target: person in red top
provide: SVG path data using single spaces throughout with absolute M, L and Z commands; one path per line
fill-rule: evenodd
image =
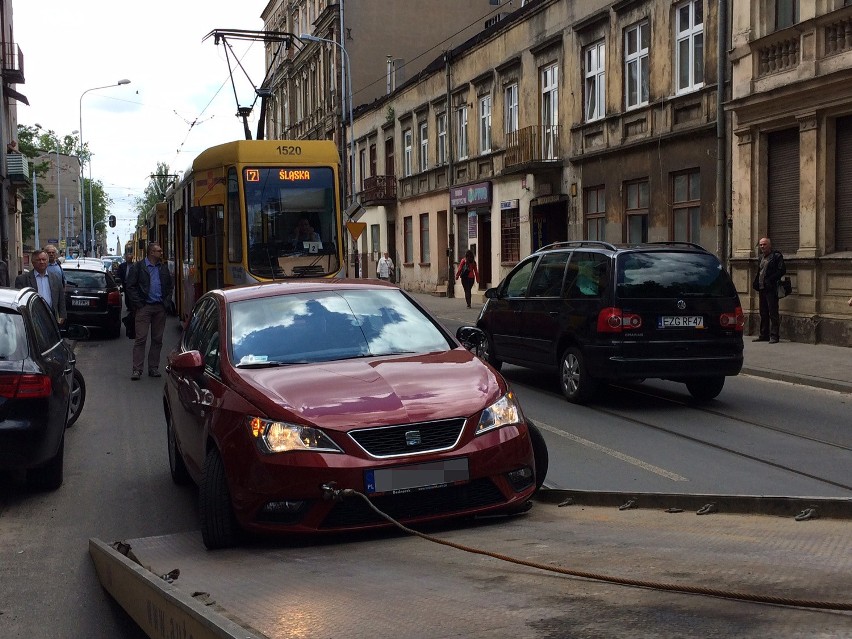
M 459 264 L 456 274 L 456 278 L 460 279 L 464 290 L 467 307 L 471 309 L 471 292 L 474 282 L 479 282 L 479 276 L 474 254 L 472 250 L 467 250 L 464 258 Z

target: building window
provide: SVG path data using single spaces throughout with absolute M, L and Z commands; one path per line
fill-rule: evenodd
M 700 174 L 698 170 L 673 175 L 672 182 L 673 195 L 672 214 L 672 222 L 673 228 L 672 239 L 676 241 L 700 243 L 700 214 L 701 210 L 700 193 Z
M 413 220 L 412 216 L 406 216 L 403 221 L 404 231 L 404 247 L 405 263 L 412 264 L 414 260 L 413 247 Z
M 520 257 L 520 234 L 519 209 L 501 211 L 501 261 L 511 263 L 515 263 L 519 261 Z
M 558 152 L 557 138 L 558 134 L 558 68 L 555 63 L 541 70 L 541 84 L 542 88 L 541 101 L 542 147 L 542 159 L 555 159 Z
M 381 251 L 380 240 L 380 224 L 374 224 L 370 226 L 370 237 L 371 245 L 370 250 L 373 255 L 375 260 L 379 259 Z
M 364 180 L 366 176 L 367 166 L 367 160 L 366 149 L 362 148 L 359 151 L 359 167 L 360 185 L 362 192 L 364 189 Z
M 370 144 L 369 151 L 369 174 L 371 177 L 377 175 L 377 148 L 375 143 Z
M 479 153 L 483 154 L 491 151 L 491 95 L 480 97 L 479 104 Z
M 411 129 L 406 129 L 403 133 L 403 176 L 406 177 L 412 175 L 412 133 Z
M 688 2 L 678 5 L 676 9 L 676 58 L 675 62 L 677 89 L 677 93 L 688 92 L 702 87 L 704 79 L 703 0 L 690 0 Z
M 585 104 L 584 115 L 586 121 L 592 121 L 602 118 L 605 113 L 605 44 L 602 40 L 584 49 L 584 58 L 585 92 Z
M 634 244 L 647 242 L 648 238 L 649 189 L 649 184 L 647 180 L 643 180 L 626 184 L 626 197 L 625 210 L 627 218 L 627 243 Z
M 428 161 L 428 130 L 426 121 L 419 124 L 419 167 L 422 172 L 429 168 Z
M 650 26 L 648 20 L 626 29 L 625 36 L 625 105 L 627 109 L 649 104 L 649 60 Z
M 467 135 L 468 115 L 467 105 L 464 105 L 456 110 L 456 138 L 458 146 L 458 159 L 466 159 L 468 156 L 468 139 Z
M 776 18 L 776 29 L 783 29 L 791 26 L 795 24 L 799 21 L 799 4 L 798 0 L 776 0 L 775 4 Z M 848 5 L 848 1 L 845 3 Z
M 504 108 L 505 112 L 504 117 L 506 134 L 512 133 L 518 130 L 518 85 L 515 83 L 508 86 L 504 89 Z
M 439 166 L 444 166 L 447 162 L 447 113 L 441 113 L 436 117 L 437 133 L 437 140 L 436 161 Z
M 420 264 L 428 264 L 430 261 L 429 227 L 429 213 L 420 214 Z
M 605 187 L 603 185 L 595 187 L 587 188 L 584 193 L 586 239 L 600 241 L 605 241 L 605 225 L 606 221 L 605 198 Z

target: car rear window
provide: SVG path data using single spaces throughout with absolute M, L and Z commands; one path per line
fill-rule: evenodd
M 22 316 L 16 313 L 0 312 L 0 361 L 17 361 L 26 358 L 27 343 L 25 332 L 24 322 Z
M 107 284 L 106 274 L 101 272 L 87 271 L 82 271 L 70 269 L 65 271 L 66 281 L 68 285 L 79 288 L 92 288 L 101 289 L 106 288 Z
M 622 299 L 677 297 L 731 297 L 737 294 L 729 277 L 716 257 L 706 253 L 670 252 L 637 252 L 620 255 L 617 260 L 617 296 Z

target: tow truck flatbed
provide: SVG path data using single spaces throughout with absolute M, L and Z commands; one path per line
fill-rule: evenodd
M 241 548 L 212 552 L 205 550 L 198 532 L 125 540 L 114 545 L 91 539 L 89 548 L 102 584 L 150 637 L 332 638 L 469 637 L 507 638 L 651 636 L 658 637 L 852 637 L 852 528 L 847 517 L 800 520 L 787 516 L 725 512 L 696 516 L 696 510 L 666 513 L 664 508 L 617 508 L 610 505 L 566 505 L 562 495 L 549 494 L 524 515 L 461 523 L 428 531 L 434 538 L 528 562 L 525 566 L 484 554 L 472 553 L 397 531 L 296 542 L 280 539 L 256 540 Z M 728 598 L 733 593 L 755 595 L 755 600 Z M 840 510 L 848 514 L 851 502 L 840 500 Z M 588 576 L 614 579 L 642 585 L 626 585 Z M 719 594 L 687 594 L 678 588 Z

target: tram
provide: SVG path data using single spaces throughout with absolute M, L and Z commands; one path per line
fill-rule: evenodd
M 340 161 L 336 146 L 332 141 L 308 140 L 247 140 L 230 142 L 207 149 L 194 160 L 191 168 L 166 191 L 165 238 L 160 238 L 175 275 L 175 307 L 181 322 L 185 321 L 195 302 L 204 292 L 221 287 L 304 278 L 332 278 L 342 276 L 344 267 L 340 181 Z

